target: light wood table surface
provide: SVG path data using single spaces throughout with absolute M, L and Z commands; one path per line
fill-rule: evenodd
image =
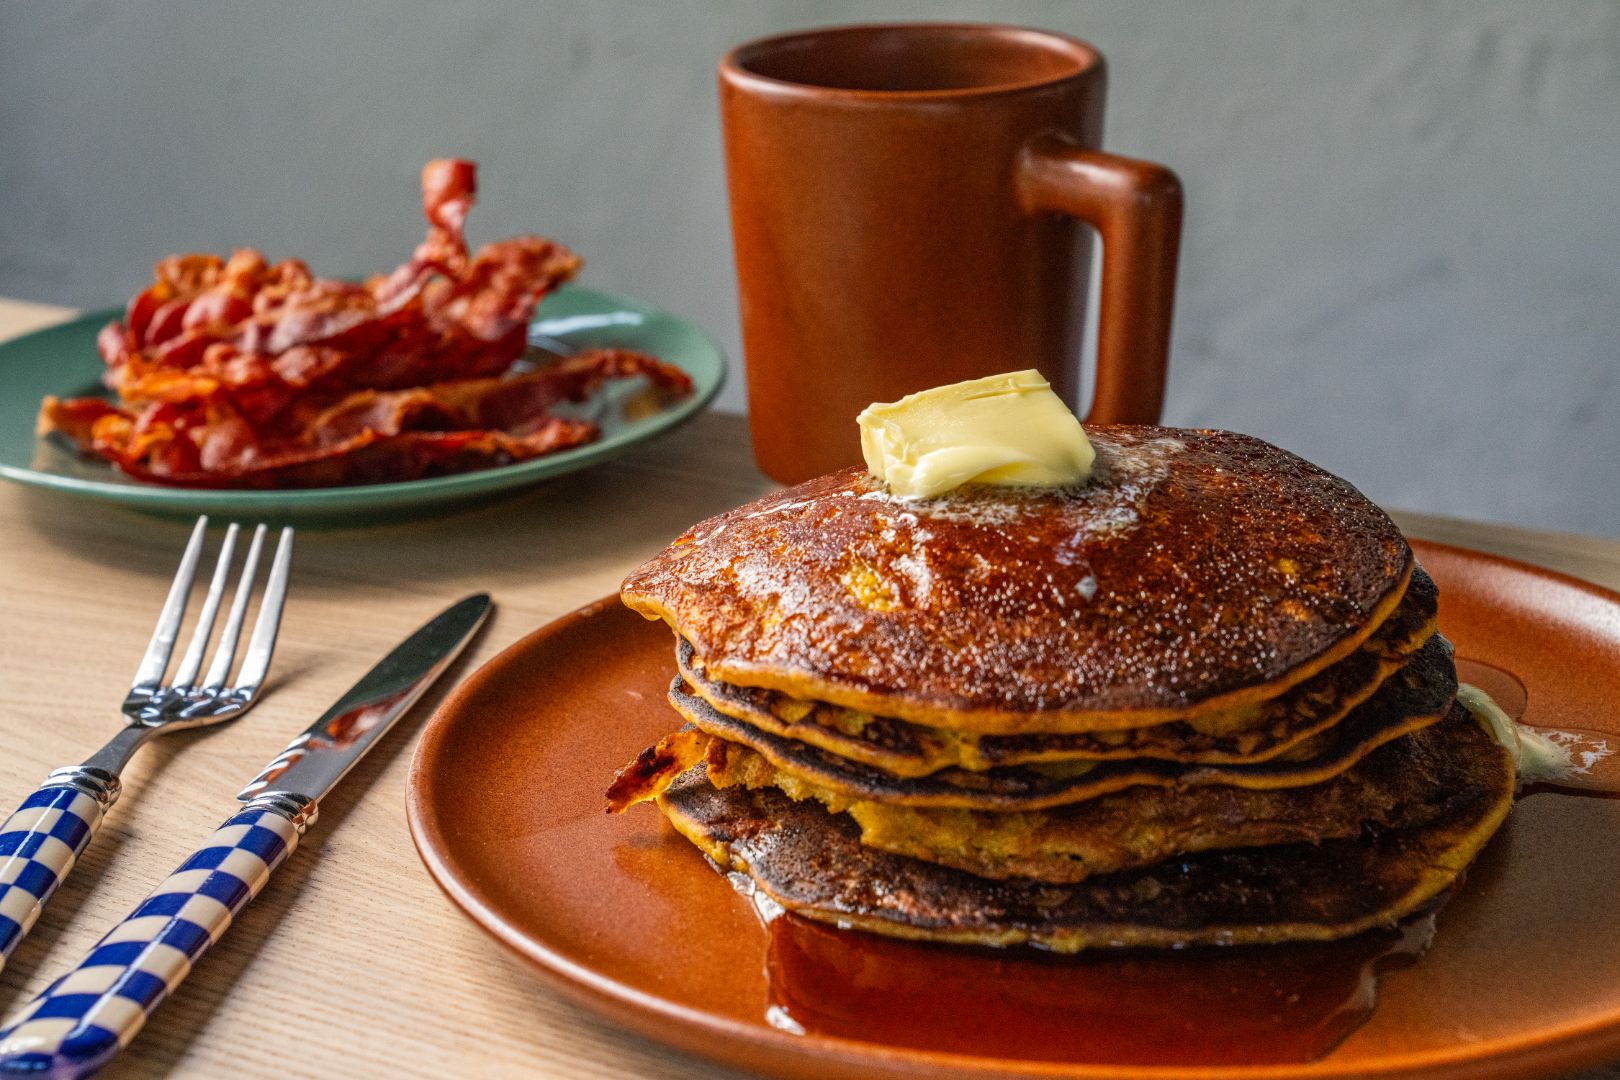
M 478 506 L 404 523 L 301 530 L 271 693 L 246 719 L 205 732 L 162 737 L 141 751 L 125 774 L 125 791 L 77 868 L 0 976 L 0 1009 L 9 1011 L 76 960 L 231 812 L 238 788 L 399 639 L 440 608 L 469 591 L 488 590 L 498 602 L 494 620 L 451 674 L 460 677 L 533 628 L 616 589 L 621 576 L 692 522 L 759 495 L 771 485 L 754 470 L 742 419 L 709 414 L 663 440 L 612 463 Z M 299 850 L 105 1076 L 501 1076 L 718 1078 L 738 1075 L 630 1034 L 566 1002 L 452 908 L 421 867 L 404 823 L 404 788 L 411 747 L 440 690 L 409 716 L 322 805 L 321 819 Z M 0 483 L 0 746 L 0 815 L 54 768 L 81 760 L 118 727 L 120 703 L 186 538 L 186 523 Z M 1403 513 L 1400 523 L 1414 535 L 1480 548 L 1556 568 L 1620 590 L 1620 543 Z M 64 318 L 65 309 L 0 300 L 0 340 Z M 1620 1080 L 1620 1065 L 1582 1079 Z

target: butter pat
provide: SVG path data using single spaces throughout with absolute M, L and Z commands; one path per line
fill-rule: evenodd
M 952 384 L 908 395 L 896 402 L 871 404 L 858 416 L 863 452 L 869 471 L 899 497 L 932 497 L 969 483 L 1040 487 L 1082 484 L 1089 478 L 1095 454 L 1080 422 L 1036 370 L 1026 370 Z

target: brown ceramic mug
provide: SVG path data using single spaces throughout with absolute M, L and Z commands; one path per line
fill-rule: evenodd
M 752 432 L 757 463 L 773 479 L 790 484 L 861 460 L 855 416 L 865 405 L 937 385 L 1020 368 L 1037 367 L 1068 402 L 1076 403 L 1092 225 L 1103 242 L 1097 370 L 1089 421 L 1152 423 L 1161 415 L 1182 204 L 1179 180 L 1164 167 L 1101 152 L 1106 66 L 1092 45 L 1054 33 L 993 25 L 923 23 L 840 27 L 788 34 L 741 45 L 719 63 L 720 94 Z

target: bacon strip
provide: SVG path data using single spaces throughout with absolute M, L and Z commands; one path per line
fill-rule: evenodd
M 529 459 L 593 441 L 600 429 L 587 421 L 550 415 L 548 409 L 561 401 L 584 401 L 607 380 L 645 376 L 662 394 L 685 395 L 693 388 L 685 372 L 643 354 L 617 349 L 598 349 L 567 358 L 532 373 L 388 391 L 364 390 L 351 393 L 308 417 L 295 437 L 266 439 L 226 402 L 215 402 L 200 425 L 192 408 L 159 404 L 134 412 L 97 398 L 45 399 L 40 431 L 58 432 L 140 480 L 192 487 L 283 488 L 376 483 L 475 470 Z
M 316 278 L 296 259 L 270 264 L 258 251 L 238 250 L 227 260 L 204 254 L 173 255 L 156 264 L 153 284 L 130 301 L 123 321 L 104 328 L 96 340 L 117 404 L 94 398 L 44 401 L 38 426 L 144 480 L 189 486 L 266 488 L 383 482 L 495 466 L 586 443 L 599 435 L 595 425 L 548 414 L 562 400 L 583 400 L 607 379 L 646 376 L 664 394 L 689 394 L 691 381 L 676 368 L 625 350 L 597 350 L 529 374 L 500 378 L 525 351 L 527 327 L 541 298 L 577 273 L 579 257 L 551 240 L 529 236 L 494 242 L 469 255 L 462 230 L 476 193 L 476 168 L 470 161 L 430 161 L 421 174 L 427 236 L 404 265 L 360 284 Z
M 607 792 L 607 813 L 622 813 L 634 805 L 656 799 L 678 777 L 694 764 L 703 759 L 712 741 L 710 737 L 694 728 L 688 726 L 662 737 L 654 746 L 646 748 L 633 760 L 618 771 Z

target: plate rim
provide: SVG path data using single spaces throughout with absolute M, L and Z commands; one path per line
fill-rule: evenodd
M 445 699 L 426 723 L 412 755 L 406 783 L 406 818 L 412 841 L 432 880 L 463 915 L 534 969 L 564 995 L 645 1036 L 712 1061 L 758 1070 L 760 1062 L 725 1044 L 725 1038 L 742 1042 L 795 1069 L 770 1075 L 813 1075 L 797 1070 L 843 1063 L 896 1076 L 1031 1078 L 1054 1080 L 1339 1080 L 1412 1078 L 1465 1080 L 1539 1076 L 1608 1064 L 1620 1057 L 1620 1009 L 1605 1018 L 1548 1028 L 1517 1039 L 1502 1038 L 1338 1064 L 1330 1056 L 1310 1062 L 1274 1065 L 1140 1066 L 1030 1061 L 888 1046 L 828 1035 L 797 1036 L 703 1012 L 620 983 L 566 957 L 505 921 L 473 884 L 459 877 L 425 791 L 435 758 L 443 752 L 455 714 L 548 639 L 599 613 L 621 607 L 617 593 L 584 604 L 526 633 L 485 662 Z M 1567 573 L 1474 548 L 1409 537 L 1416 555 L 1427 550 L 1562 584 L 1620 609 L 1620 593 Z
M 501 466 L 441 476 L 375 484 L 269 490 L 170 486 L 156 483 L 124 483 L 45 472 L 0 461 L 0 478 L 33 488 L 145 509 L 184 510 L 230 502 L 234 511 L 368 511 L 403 505 L 445 501 L 533 483 L 593 465 L 685 424 L 712 403 L 727 382 L 730 366 L 726 353 L 709 334 L 693 322 L 659 306 L 621 293 L 584 284 L 568 283 L 551 295 L 564 295 L 671 322 L 694 337 L 713 354 L 713 370 L 696 371 L 684 361 L 668 361 L 694 379 L 694 393 L 643 421 L 631 435 L 611 435 L 567 450 Z M 0 342 L 0 352 L 119 315 L 123 309 L 110 307 L 85 310 L 69 319 Z M 546 321 L 538 310 L 530 326 Z

